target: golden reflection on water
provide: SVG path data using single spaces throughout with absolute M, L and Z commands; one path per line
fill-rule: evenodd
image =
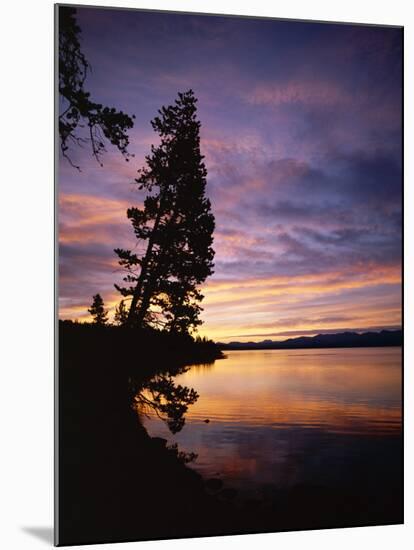
M 164 423 L 153 415 L 143 420 L 151 436 L 161 436 L 178 445 L 184 451 L 197 453 L 198 457 L 192 466 L 206 476 L 221 476 L 234 486 L 255 491 L 267 484 L 280 487 L 303 483 L 346 483 L 357 471 L 364 480 L 379 468 L 383 479 L 391 473 L 398 476 L 401 426 L 401 348 L 360 348 L 354 349 L 236 351 L 227 352 L 227 359 L 216 361 L 212 367 L 195 367 L 176 377 L 175 383 L 196 389 L 199 399 L 189 407 L 184 428 L 173 437 Z M 362 456 L 366 469 L 360 474 Z M 373 483 L 378 474 L 373 474 Z
M 309 428 L 314 427 L 337 432 L 343 431 L 379 433 L 401 429 L 401 352 L 400 348 L 360 348 L 333 350 L 290 350 L 230 351 L 225 360 L 217 361 L 213 369 L 193 368 L 177 378 L 177 382 L 195 388 L 200 395 L 199 400 L 188 410 L 187 422 L 196 422 L 208 419 L 212 422 L 232 422 L 253 425 L 272 425 L 281 428 L 296 425 Z

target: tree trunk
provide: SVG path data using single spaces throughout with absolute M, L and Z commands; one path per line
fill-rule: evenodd
M 141 304 L 136 318 L 136 322 L 138 327 L 142 327 L 144 319 L 150 304 L 150 300 L 152 292 L 153 284 L 147 284 L 146 288 L 144 289 L 144 293 L 143 295 Z
M 175 331 L 177 319 L 177 314 L 175 314 L 174 317 L 173 321 L 171 323 L 170 327 L 169 332 L 172 333 Z M 180 298 L 179 300 L 178 307 L 181 307 L 184 301 L 184 293 Z
M 145 278 L 147 274 L 148 265 L 151 258 L 155 238 L 161 218 L 162 214 L 162 208 L 163 198 L 161 198 L 160 203 L 159 211 L 157 217 L 155 221 L 154 226 L 149 239 L 146 253 L 141 266 L 141 271 L 134 292 L 130 307 L 126 324 L 128 326 L 132 326 L 138 301 L 141 295 L 144 282 Z M 141 308 L 140 309 L 140 315 L 141 313 Z M 141 324 L 139 322 L 139 327 Z
M 149 284 L 144 288 L 144 292 L 142 296 L 142 300 L 136 320 L 137 326 L 142 327 L 148 308 L 149 307 L 153 289 L 157 278 L 160 276 L 159 271 L 160 265 L 162 265 L 165 254 L 165 248 L 160 251 L 160 255 L 157 266 Z M 178 214 L 175 212 L 169 221 L 168 226 L 170 227 L 174 225 L 177 219 Z M 140 294 L 142 289 L 142 285 L 141 284 Z M 158 223 L 159 225 L 159 221 L 157 218 Z

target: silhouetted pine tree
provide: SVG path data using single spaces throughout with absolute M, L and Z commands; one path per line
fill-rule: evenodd
M 87 311 L 92 315 L 94 324 L 102 326 L 106 325 L 108 318 L 108 314 L 104 307 L 104 302 L 100 294 L 93 295 L 93 302 L 91 306 Z
M 114 318 L 115 322 L 120 326 L 125 325 L 127 321 L 128 317 L 128 313 L 124 300 L 121 300 L 117 307 L 116 308 Z
M 160 146 L 151 146 L 151 155 L 146 157 L 147 166 L 140 170 L 136 183 L 150 193 L 146 198 L 142 209 L 130 208 L 127 212 L 138 240 L 146 242 L 146 251 L 141 257 L 129 250 L 116 249 L 120 263 L 129 273 L 124 279 L 130 286 L 122 288 L 115 285 L 122 295 L 132 297 L 127 324 L 140 327 L 146 324 L 158 325 L 173 331 L 187 332 L 199 324 L 201 294 L 196 288 L 212 273 L 214 253 L 212 246 L 215 223 L 209 199 L 205 195 L 207 173 L 200 150 L 200 123 L 197 119 L 196 99 L 192 90 L 185 93 L 179 93 L 174 105 L 163 107 L 151 124 L 160 137 Z

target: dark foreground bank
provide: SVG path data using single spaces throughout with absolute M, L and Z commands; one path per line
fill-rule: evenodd
M 274 493 L 261 500 L 239 501 L 231 487 L 222 486 L 220 480 L 205 480 L 188 466 L 176 449 L 169 449 L 164 440 L 149 437 L 132 406 L 135 393 L 157 375 L 178 373 L 184 365 L 211 362 L 222 356 L 214 344 L 173 337 L 151 331 L 140 332 L 67 324 L 60 324 L 59 339 L 60 362 L 59 367 L 59 524 L 58 541 L 60 545 L 247 533 L 273 531 L 398 523 L 402 522 L 402 489 L 400 476 L 385 487 L 380 478 L 377 486 L 365 491 L 363 485 L 339 493 L 320 486 L 298 486 L 286 492 Z

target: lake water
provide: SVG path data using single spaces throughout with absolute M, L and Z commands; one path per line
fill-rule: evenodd
M 256 497 L 272 491 L 307 485 L 336 487 L 357 486 L 371 488 L 398 485 L 401 474 L 401 348 L 355 348 L 351 349 L 228 351 L 226 359 L 217 361 L 210 367 L 193 366 L 187 372 L 176 377 L 175 382 L 195 389 L 199 395 L 197 402 L 188 409 L 185 426 L 173 436 L 164 422 L 153 416 L 142 419 L 150 435 L 166 438 L 169 443 L 178 443 L 179 450 L 198 454 L 191 466 L 206 478 L 219 478 L 228 486 L 236 488 L 243 495 Z

